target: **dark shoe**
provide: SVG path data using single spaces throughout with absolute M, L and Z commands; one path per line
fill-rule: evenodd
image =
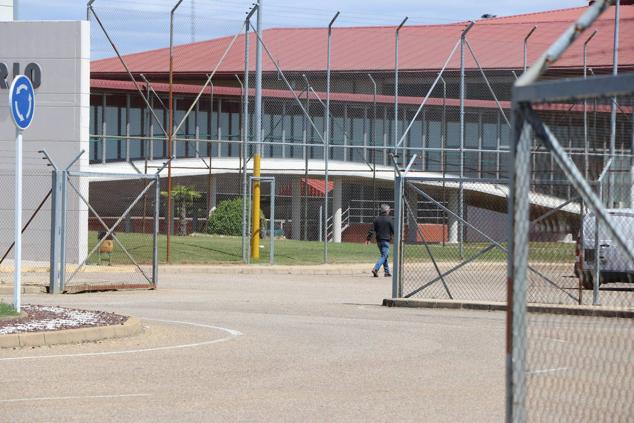
M 378 277 L 378 271 L 374 269 L 373 268 L 372 273 L 374 277 Z
M 388 272 L 389 273 L 385 273 L 384 276 L 387 277 L 392 277 L 392 274 Z

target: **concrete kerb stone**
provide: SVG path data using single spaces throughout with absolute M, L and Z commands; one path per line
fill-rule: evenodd
M 166 274 L 185 273 L 246 274 L 287 274 L 310 275 L 369 275 L 372 267 L 374 263 L 352 263 L 348 264 L 306 265 L 244 265 L 240 264 L 230 265 L 166 265 L 161 267 L 160 273 Z
M 506 303 L 498 302 L 463 301 L 447 300 L 415 299 L 399 299 L 389 298 L 383 300 L 382 305 L 388 307 L 419 308 L 463 309 L 468 310 L 497 311 L 506 311 Z M 634 318 L 634 309 L 624 309 L 604 307 L 576 305 L 534 304 L 528 304 L 528 311 L 532 313 L 554 314 L 613 318 Z
M 21 290 L 21 294 L 35 294 L 46 293 L 48 284 L 44 285 L 22 285 Z M 0 284 L 0 295 L 13 295 L 14 286 L 9 284 Z
M 55 331 L 34 332 L 0 335 L 0 348 L 36 347 L 41 346 L 49 346 L 67 344 L 77 344 L 85 342 L 94 342 L 103 340 L 127 337 L 139 334 L 143 331 L 143 326 L 140 320 L 133 317 L 129 317 L 124 324 L 118 325 L 102 326 L 86 328 L 71 329 Z

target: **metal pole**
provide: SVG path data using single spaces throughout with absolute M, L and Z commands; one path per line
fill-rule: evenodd
M 321 242 L 325 231 L 323 229 L 323 205 L 321 205 L 319 209 L 319 241 Z
M 304 193 L 303 197 L 304 201 L 303 230 L 303 239 L 308 241 L 308 203 L 309 199 L 308 186 L 308 164 L 309 148 L 307 147 L 308 141 L 307 130 L 308 132 L 308 125 L 305 113 L 302 120 L 302 134 L 304 146 L 303 148 L 304 156 L 304 162 L 305 166 L 304 171 Z M 305 74 L 301 74 L 306 83 L 306 104 L 305 108 L 310 114 L 310 84 L 308 79 Z M 301 191 L 301 184 L 300 189 Z
M 60 239 L 59 246 L 60 244 L 59 261 L 59 280 L 58 285 L 59 293 L 64 291 L 66 263 L 66 222 L 67 200 L 67 186 L 68 170 L 60 171 L 61 179 L 61 195 L 60 222 Z
M 523 72 L 526 72 L 527 68 L 528 58 L 528 40 L 537 28 L 537 26 L 533 26 L 524 39 L 523 50 Z
M 631 102 L 632 113 L 631 118 L 632 125 L 631 130 L 632 137 L 631 142 L 631 148 L 630 152 L 631 156 L 630 171 L 630 200 L 629 207 L 634 209 L 634 99 Z
M 247 15 L 245 29 L 245 63 L 244 80 L 243 121 L 243 131 L 244 135 L 243 144 L 243 153 L 242 162 L 244 167 L 242 177 L 243 210 L 242 229 L 242 255 L 244 263 L 248 261 L 248 243 L 247 239 L 248 235 L 247 228 L 247 170 L 248 145 L 249 147 L 248 139 L 250 135 L 249 114 L 249 84 L 250 80 L 249 75 L 249 52 L 250 42 L 249 38 L 250 24 L 250 20 L 257 8 L 255 5 Z
M 506 418 L 507 422 L 526 422 L 525 402 L 526 394 L 526 325 L 528 250 L 529 218 L 530 162 L 530 153 L 531 133 L 529 125 L 524 125 L 524 116 L 518 105 L 513 104 L 513 138 L 511 144 L 511 151 L 513 163 L 511 177 L 510 193 L 508 202 L 509 212 L 508 216 L 510 232 L 508 262 L 507 311 L 507 337 L 506 363 L 507 389 Z
M 271 206 L 270 215 L 270 229 L 269 244 L 270 242 L 269 251 L 269 264 L 272 265 L 274 264 L 274 249 L 275 227 L 275 195 L 276 191 L 275 186 L 275 181 L 276 180 L 272 179 L 270 185 L 271 192 L 270 195 L 271 200 L 270 202 Z
M 58 293 L 58 286 L 59 274 L 58 270 L 59 256 L 59 236 L 60 232 L 59 224 L 60 214 L 61 188 L 60 173 L 57 168 L 52 172 L 51 223 L 50 246 L 50 268 L 49 291 L 51 293 Z
M 373 192 L 372 207 L 372 214 L 371 218 L 373 218 L 376 213 L 377 209 L 376 204 L 376 132 L 376 117 L 377 105 L 376 101 L 377 91 L 377 85 L 374 79 L 371 74 L 367 74 L 373 85 L 373 118 L 371 126 L 372 146 L 372 153 L 373 175 L 372 188 Z
M 14 214 L 14 237 L 15 241 L 14 254 L 14 281 L 15 285 L 14 292 L 14 305 L 15 311 L 19 313 L 21 310 L 21 275 L 22 253 L 22 235 L 21 231 L 22 225 L 22 141 L 22 131 L 16 128 L 16 136 L 15 149 L 16 153 L 15 164 L 15 181 Z
M 87 4 L 86 20 L 89 21 L 90 21 L 90 9 L 92 5 L 96 0 L 89 0 Z M 18 0 L 14 0 L 14 20 L 17 20 L 17 12 L 15 6 L 17 4 Z
M 209 123 L 210 141 L 208 145 L 208 150 L 209 160 L 208 167 L 207 190 L 207 230 L 209 227 L 209 216 L 211 211 L 211 207 L 212 175 L 212 154 L 213 146 L 212 142 L 213 138 L 213 134 L 211 134 L 212 121 L 213 117 L 214 99 L 214 85 L 209 78 L 210 90 L 210 108 Z
M 594 267 L 593 294 L 593 305 L 597 306 L 600 305 L 600 295 L 599 291 L 600 283 L 600 264 L 601 248 L 599 238 L 599 234 L 600 220 L 597 214 L 595 213 L 594 249 L 595 251 Z M 599 179 L 598 194 L 598 198 L 603 202 L 603 181 Z
M 459 226 L 460 230 L 459 235 L 459 251 L 461 259 L 464 259 L 464 226 L 463 222 L 464 216 L 464 189 L 463 185 L 464 171 L 464 152 L 465 130 L 465 59 L 464 51 L 465 39 L 468 32 L 473 26 L 475 22 L 470 22 L 461 34 L 460 43 L 460 153 L 460 163 L 459 202 L 459 213 L 460 219 Z
M 584 174 L 586 179 L 588 179 L 589 167 L 589 157 L 588 132 L 587 109 L 587 99 L 584 98 L 584 102 L 583 106 L 584 112 Z M 584 43 L 583 48 L 583 76 L 585 80 L 587 77 L 587 48 L 588 44 L 596 34 L 598 30 L 594 30 L 592 34 L 588 37 Z
M 398 103 L 399 75 L 398 77 L 399 69 L 399 35 L 400 31 L 409 18 L 405 17 L 397 28 L 395 32 L 395 78 L 394 111 L 394 143 L 395 149 L 394 154 L 398 154 L 396 150 L 396 145 L 398 141 Z M 403 157 L 403 161 L 407 158 Z
M 620 0 L 615 0 L 614 38 L 613 51 L 613 65 L 612 74 L 616 76 L 618 73 L 618 60 L 619 56 L 618 52 L 619 46 L 620 5 Z M 616 144 L 616 127 L 617 115 L 616 104 L 617 98 L 613 96 L 611 104 L 611 121 L 610 138 L 609 157 L 614 159 Z M 610 172 L 608 188 L 608 200 L 607 204 L 608 208 L 613 207 L 615 188 L 615 174 Z
M 395 174 L 394 195 L 394 212 L 395 226 L 394 230 L 393 257 L 392 290 L 392 298 L 399 298 L 402 296 L 401 281 L 401 274 L 402 270 L 400 264 L 401 263 L 400 258 L 403 254 L 401 247 L 403 244 L 401 243 L 402 233 L 403 214 L 401 204 L 402 200 L 403 186 L 404 181 L 399 173 Z
M 258 0 L 257 17 L 257 25 L 258 41 L 256 45 L 256 90 L 255 97 L 256 138 L 255 136 L 256 149 L 254 158 L 253 175 L 255 178 L 260 178 L 262 143 L 262 45 L 263 41 L 262 36 L 262 8 L 263 0 Z M 252 233 L 250 234 L 251 238 L 251 258 L 255 259 L 259 259 L 260 255 L 260 206 L 261 184 L 259 179 L 253 181 L 253 205 L 251 209 Z
M 332 27 L 341 12 L 338 11 L 329 23 L 328 30 L 327 53 L 326 98 L 325 123 L 324 152 L 324 168 L 325 172 L 324 197 L 324 219 L 325 223 L 323 229 L 324 255 L 324 263 L 328 262 L 328 207 L 328 203 L 329 191 L 328 187 L 329 181 L 328 169 L 329 157 L 330 135 L 330 95 L 331 73 L 331 49 Z
M 157 172 L 155 182 L 154 214 L 154 222 L 153 241 L 152 280 L 153 287 L 156 288 L 158 284 L 158 271 L 159 267 L 158 265 L 159 261 L 158 248 L 158 234 L 160 229 L 159 225 L 160 209 L 160 176 Z
M 167 189 L 167 208 L 166 231 L 166 260 L 168 264 L 170 261 L 170 255 L 172 224 L 172 169 L 173 147 L 174 112 L 173 101 L 173 47 L 174 15 L 183 0 L 179 0 L 170 13 L 170 29 L 169 62 L 169 117 L 168 140 L 168 166 Z

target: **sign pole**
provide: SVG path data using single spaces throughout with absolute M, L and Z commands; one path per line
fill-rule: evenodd
M 14 257 L 14 279 L 15 283 L 14 294 L 14 307 L 18 314 L 21 310 L 21 276 L 22 254 L 21 248 L 22 235 L 21 231 L 22 223 L 22 130 L 16 127 L 16 134 L 15 155 L 16 159 L 15 174 L 15 193 L 14 210 L 15 214 L 14 223 L 15 238 Z
M 9 95 L 9 110 L 16 127 L 15 160 L 15 185 L 14 218 L 14 237 L 15 241 L 14 248 L 14 307 L 18 314 L 21 310 L 21 278 L 22 256 L 22 208 L 23 160 L 22 135 L 23 131 L 29 127 L 33 119 L 35 108 L 35 95 L 32 83 L 29 78 L 23 75 L 17 75 L 14 79 L 11 85 Z

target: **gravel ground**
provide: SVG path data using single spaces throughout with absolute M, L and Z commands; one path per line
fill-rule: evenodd
M 27 316 L 14 319 L 0 321 L 0 335 L 5 334 L 11 334 L 28 332 L 51 331 L 122 324 L 127 320 L 127 317 L 116 314 L 104 312 L 73 309 L 56 306 L 28 305 L 21 307 Z

